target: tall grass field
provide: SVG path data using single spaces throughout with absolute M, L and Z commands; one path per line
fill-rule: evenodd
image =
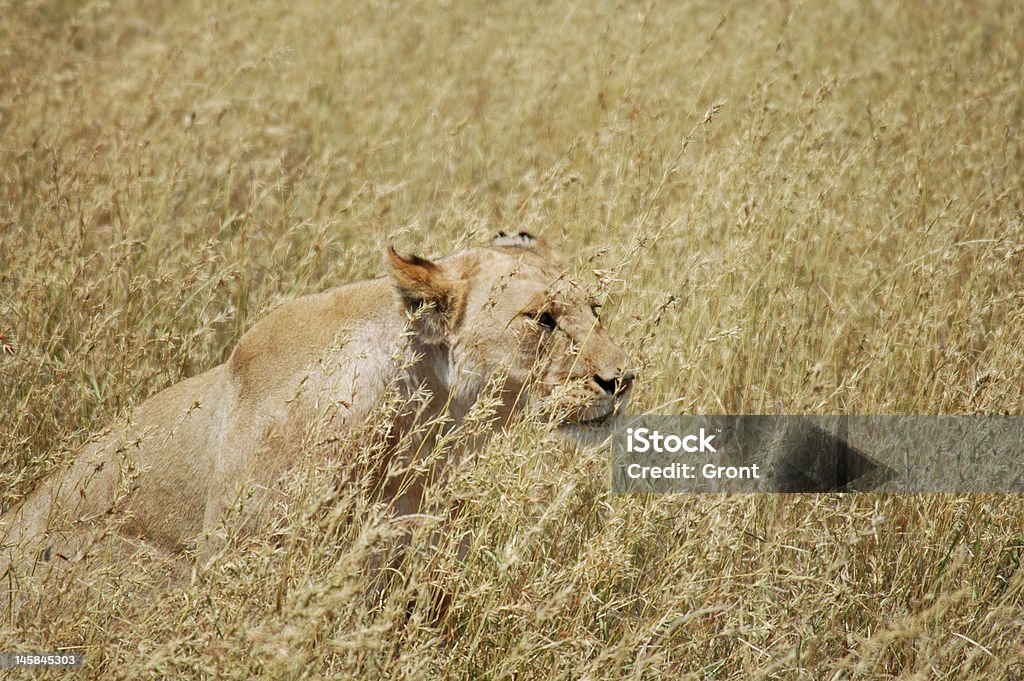
M 158 390 L 226 360 L 241 334 L 285 300 L 383 273 L 387 245 L 429 257 L 480 244 L 500 230 L 538 234 L 566 256 L 577 279 L 601 293 L 603 322 L 630 356 L 637 376 L 631 414 L 1024 414 L 1024 5 L 1014 1 L 664 2 L 201 2 L 0 1 L 0 511 L 9 510 L 94 436 Z M 526 419 L 498 434 L 430 492 L 441 507 L 458 508 L 450 521 L 426 514 L 403 524 L 357 492 L 328 486 L 341 464 L 323 463 L 292 472 L 289 502 L 255 534 L 232 537 L 207 561 L 139 546 L 127 561 L 101 544 L 57 579 L 27 584 L 0 620 L 0 651 L 74 651 L 85 657 L 82 668 L 45 675 L 111 679 L 1024 679 L 1024 500 L 1015 495 L 613 495 L 607 448 L 575 446 Z M 376 574 L 402 532 L 413 534 L 410 549 L 382 592 Z

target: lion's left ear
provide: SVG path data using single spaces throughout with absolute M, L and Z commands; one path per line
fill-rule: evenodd
M 495 248 L 506 249 L 519 249 L 531 252 L 547 260 L 553 264 L 563 267 L 567 264 L 562 255 L 550 247 L 545 240 L 525 231 L 512 234 L 501 231 L 490 240 L 490 245 Z
M 401 256 L 389 245 L 387 251 L 387 257 L 391 281 L 398 296 L 400 308 L 410 319 L 412 326 L 422 341 L 428 344 L 441 344 L 448 341 L 461 320 L 464 308 L 467 288 L 465 281 L 450 279 L 442 266 L 419 256 Z

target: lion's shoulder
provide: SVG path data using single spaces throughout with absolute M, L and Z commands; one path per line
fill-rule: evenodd
M 228 360 L 229 373 L 243 396 L 287 385 L 289 378 L 303 371 L 321 359 L 329 349 L 360 341 L 373 353 L 375 346 L 382 354 L 388 350 L 380 344 L 365 343 L 366 339 L 383 338 L 393 334 L 400 326 L 388 282 L 381 278 L 356 282 L 298 298 L 281 305 L 263 318 L 242 336 Z

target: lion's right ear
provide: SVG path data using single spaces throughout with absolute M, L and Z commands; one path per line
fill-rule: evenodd
M 391 281 L 398 296 L 401 310 L 409 317 L 412 327 L 423 342 L 429 344 L 441 344 L 448 341 L 461 320 L 465 304 L 466 286 L 465 281 L 448 279 L 444 268 L 429 260 L 415 255 L 405 256 L 399 255 L 390 244 L 387 250 L 387 257 Z

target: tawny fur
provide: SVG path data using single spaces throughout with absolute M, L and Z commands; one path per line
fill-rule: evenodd
M 415 424 L 448 410 L 452 426 L 457 426 L 484 390 L 498 378 L 500 404 L 493 423 L 499 425 L 524 406 L 533 405 L 561 423 L 601 423 L 623 407 L 631 383 L 623 353 L 601 326 L 585 296 L 566 278 L 558 258 L 540 242 L 525 234 L 496 238 L 489 247 L 473 249 L 433 262 L 413 256 L 405 258 L 388 249 L 389 277 L 354 283 L 290 302 L 265 317 L 243 336 L 226 363 L 160 391 L 133 410 L 127 419 L 80 452 L 69 468 L 49 476 L 4 522 L 5 546 L 49 554 L 71 551 L 72 539 L 94 520 L 114 512 L 125 514 L 124 532 L 176 552 L 215 532 L 230 508 L 247 493 L 256 507 L 266 503 L 266 495 L 303 452 L 299 442 L 314 421 L 340 436 L 367 417 L 388 388 L 396 390 L 397 400 L 426 395 L 415 410 L 396 413 L 392 437 L 395 443 Z M 414 511 L 419 501 L 414 490 L 406 493 L 398 511 Z M 556 329 L 544 325 L 557 319 Z

